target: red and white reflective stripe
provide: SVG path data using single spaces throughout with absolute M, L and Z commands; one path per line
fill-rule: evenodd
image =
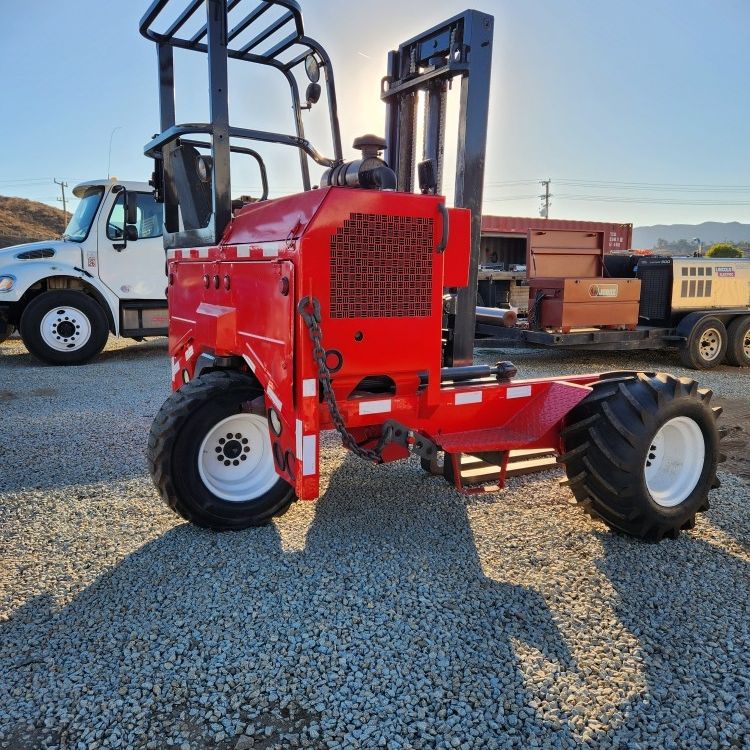
M 317 434 L 304 434 L 303 421 L 298 419 L 296 421 L 296 436 L 295 452 L 298 459 L 302 464 L 302 476 L 312 476 L 317 474 Z
M 296 437 L 295 452 L 302 465 L 302 476 L 312 476 L 317 474 L 317 434 L 304 434 L 303 421 L 298 419 L 296 422 Z
M 279 412 L 283 411 L 282 410 L 282 403 L 270 384 L 265 388 L 269 398 Z
M 455 405 L 471 404 L 476 403 L 481 403 L 483 399 L 483 394 L 481 390 L 474 390 L 472 391 L 456 392 L 454 401 Z
M 316 431 L 306 433 L 303 420 L 296 419 L 296 455 L 302 466 L 301 473 L 304 477 L 318 475 L 318 435 Z M 304 378 L 302 382 L 302 397 L 308 402 L 317 400 L 318 390 L 318 382 L 316 378 Z
M 313 378 L 309 378 L 307 379 L 303 379 L 302 393 L 303 397 L 315 397 L 317 394 L 317 380 Z
M 188 369 L 190 364 L 193 359 L 195 352 L 193 345 L 189 344 L 185 349 L 181 356 L 172 358 L 171 363 L 172 378 L 173 382 L 183 370 Z M 183 381 L 181 377 L 179 381 Z
M 522 386 L 518 386 L 508 387 L 505 392 L 506 397 L 507 399 L 522 398 L 531 396 L 532 392 L 532 385 L 524 385 Z
M 363 401 L 359 403 L 359 414 L 363 415 L 385 413 L 392 412 L 392 399 L 382 399 L 380 400 L 373 400 Z

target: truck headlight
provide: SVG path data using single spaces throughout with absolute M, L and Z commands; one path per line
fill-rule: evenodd
M 0 292 L 6 292 L 12 290 L 16 280 L 15 276 L 9 275 L 0 276 Z

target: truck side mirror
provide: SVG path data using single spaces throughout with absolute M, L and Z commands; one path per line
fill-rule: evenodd
M 137 193 L 128 190 L 125 194 L 125 225 L 137 225 Z
M 138 241 L 139 237 L 137 226 L 134 224 L 129 223 L 125 225 L 125 237 L 127 241 Z

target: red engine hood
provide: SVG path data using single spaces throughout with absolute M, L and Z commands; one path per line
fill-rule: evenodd
M 331 188 L 321 188 L 297 194 L 251 204 L 241 209 L 228 227 L 220 245 L 235 245 L 251 243 L 276 242 L 299 237 L 311 221 Z

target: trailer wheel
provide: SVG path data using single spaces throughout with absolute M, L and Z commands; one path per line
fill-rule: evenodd
M 709 369 L 718 365 L 723 361 L 727 350 L 727 332 L 725 326 L 717 317 L 706 317 L 699 320 L 690 332 L 689 336 L 684 348 L 680 349 L 680 357 L 683 364 L 687 367 L 693 369 Z
M 736 366 L 745 367 L 750 366 L 750 315 L 733 319 L 727 330 L 728 340 L 728 344 L 726 354 L 726 359 L 728 363 Z
M 590 515 L 600 518 L 611 528 L 641 539 L 657 541 L 665 537 L 675 538 L 680 530 L 694 527 L 696 513 L 709 509 L 708 492 L 719 484 L 716 475 L 717 463 L 723 459 L 718 450 L 719 438 L 716 421 L 722 409 L 709 406 L 712 391 L 698 388 L 694 380 L 662 374 L 638 374 L 633 376 L 599 381 L 593 385 L 593 392 L 570 413 L 563 435 L 565 453 L 558 460 L 566 465 L 567 482 L 576 498 Z
M 61 290 L 45 292 L 34 298 L 26 307 L 21 317 L 19 329 L 24 345 L 37 358 L 54 365 L 75 365 L 84 363 L 100 353 L 106 343 L 109 333 L 109 326 L 105 312 L 95 300 L 82 292 Z
M 276 473 L 267 421 L 264 417 L 243 411 L 242 405 L 263 393 L 247 376 L 232 371 L 214 371 L 194 379 L 168 398 L 154 420 L 148 442 L 147 457 L 152 478 L 164 501 L 183 518 L 197 525 L 218 530 L 242 529 L 266 524 L 275 516 L 283 514 L 295 498 L 293 488 Z

